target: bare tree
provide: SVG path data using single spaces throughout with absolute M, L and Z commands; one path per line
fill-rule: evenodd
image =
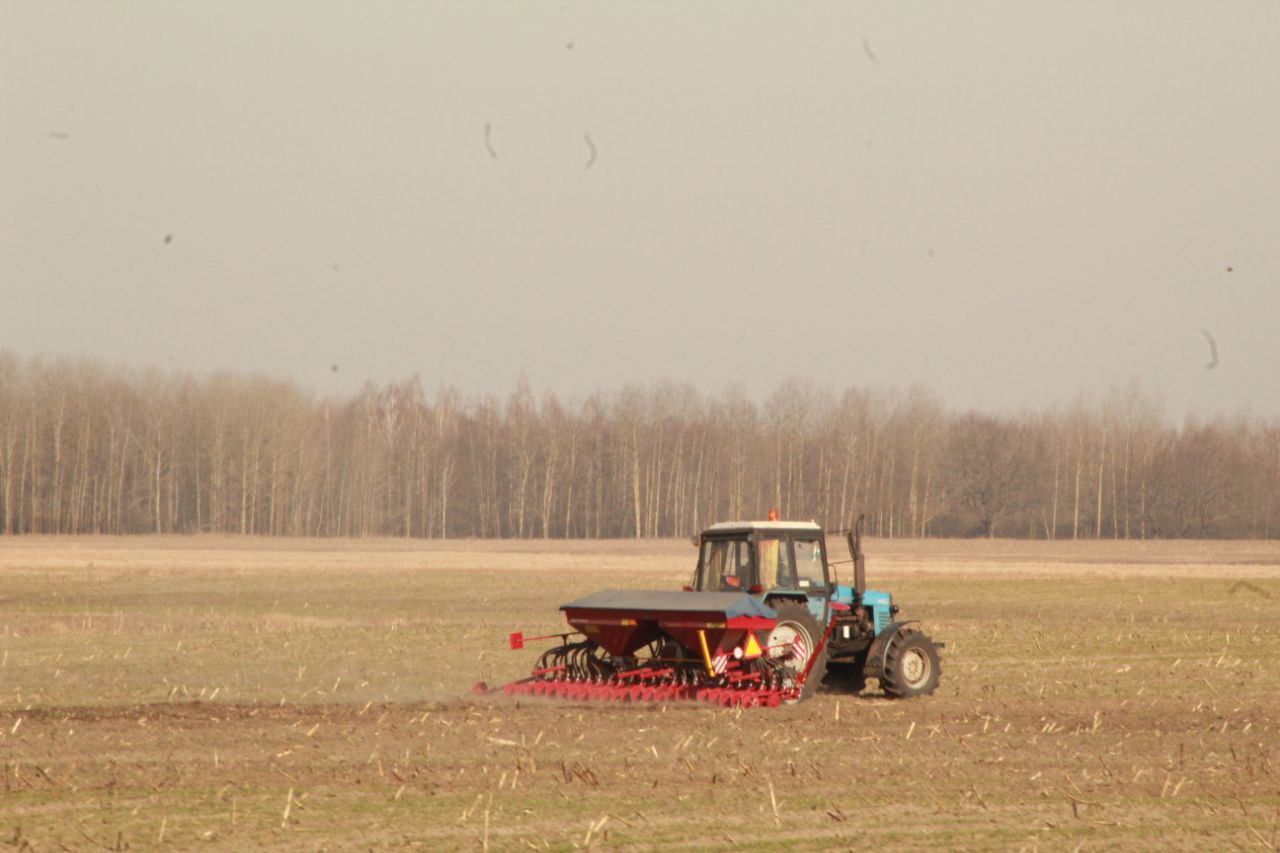
M 288 382 L 223 373 L 203 377 L 105 367 L 89 360 L 25 360 L 0 352 L 0 533 L 116 533 L 202 531 L 281 535 L 514 536 L 681 536 L 716 519 L 761 516 L 770 508 L 840 527 L 859 511 L 867 514 L 872 531 L 883 536 L 986 535 L 1109 537 L 1280 536 L 1280 426 L 1253 418 L 1169 426 L 1154 399 L 1135 384 L 1115 389 L 1097 402 L 1081 398 L 1070 407 L 1018 418 L 951 414 L 927 392 L 848 389 L 837 399 L 801 379 L 787 380 L 759 405 L 738 387 L 706 395 L 685 384 L 634 386 L 565 403 L 548 391 L 537 406 L 524 378 L 504 405 L 492 397 L 469 398 L 444 386 L 428 402 L 417 379 L 364 388 L 347 399 L 317 399 Z
M 1029 500 L 1030 470 L 1022 451 L 1023 429 L 989 416 L 970 414 L 963 417 L 952 426 L 946 462 L 944 466 L 948 494 L 953 506 L 975 518 L 984 536 L 993 537 L 1000 521 L 1009 515 L 1025 508 Z

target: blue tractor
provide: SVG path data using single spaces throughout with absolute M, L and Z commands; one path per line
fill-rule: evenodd
M 835 532 L 845 538 L 853 571 L 853 586 L 838 583 L 828 555 L 826 533 L 817 523 L 773 520 L 716 523 L 694 539 L 700 552 L 691 592 L 745 592 L 775 612 L 777 622 L 767 640 L 771 647 L 790 646 L 796 670 L 819 676 L 803 679 L 799 699 L 808 698 L 817 688 L 819 681 L 834 689 L 861 692 L 868 678 L 876 678 L 887 697 L 904 698 L 930 694 L 937 689 L 941 673 L 939 650 L 944 646 L 924 634 L 916 620 L 898 620 L 899 609 L 887 592 L 866 589 L 864 556 L 861 547 L 862 516 L 852 528 Z
M 807 699 L 823 681 L 832 688 L 860 693 L 869 678 L 877 678 L 885 694 L 899 699 L 933 693 L 940 680 L 939 644 L 931 640 L 913 620 L 897 620 L 898 608 L 887 593 L 866 589 L 859 520 L 851 530 L 839 531 L 848 543 L 854 585 L 839 584 L 831 568 L 825 531 L 814 522 L 780 522 L 773 517 L 766 521 L 716 523 L 694 539 L 700 553 L 692 584 L 679 591 L 606 589 L 561 605 L 568 628 L 532 638 L 519 631 L 509 635 L 511 649 L 523 649 L 527 641 L 560 641 L 543 652 L 529 676 L 500 688 L 509 696 L 557 697 L 575 701 L 654 701 L 695 700 L 728 706 L 775 707 Z M 490 692 L 482 682 L 475 691 Z

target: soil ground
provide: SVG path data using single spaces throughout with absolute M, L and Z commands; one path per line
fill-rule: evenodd
M 774 710 L 725 710 L 699 704 L 617 706 L 477 697 L 469 689 L 478 678 L 495 685 L 524 675 L 538 652 L 507 650 L 506 633 L 558 630 L 559 603 L 605 587 L 678 588 L 690 576 L 694 551 L 687 542 L 446 542 L 283 540 L 208 537 L 50 538 L 0 539 L 0 843 L 35 850 L 169 847 L 331 849 L 406 847 L 458 849 L 686 848 L 1095 849 L 1277 848 L 1280 832 L 1280 543 L 868 541 L 870 586 L 886 590 L 937 639 L 947 641 L 942 687 L 933 697 L 903 702 L 826 692 L 800 705 Z

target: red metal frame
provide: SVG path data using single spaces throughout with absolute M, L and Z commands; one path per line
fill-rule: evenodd
M 778 620 L 765 617 L 753 616 L 736 616 L 728 619 L 726 623 L 728 627 L 732 629 L 751 630 L 759 630 L 773 628 Z
M 510 649 L 515 650 L 522 650 L 525 642 L 530 642 L 551 639 L 560 639 L 564 642 L 567 642 L 569 636 L 580 633 L 579 631 L 573 630 L 550 634 L 531 637 L 525 637 L 522 631 L 512 632 L 509 636 Z

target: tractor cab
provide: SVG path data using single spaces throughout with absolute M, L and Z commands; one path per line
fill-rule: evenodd
M 692 590 L 715 592 L 745 592 L 767 604 L 774 601 L 791 600 L 804 604 L 820 624 L 828 624 L 832 609 L 848 611 L 866 621 L 866 632 L 874 635 L 890 625 L 897 610 L 888 593 L 865 589 L 864 568 L 859 531 L 855 529 L 840 531 L 848 541 L 849 559 L 841 562 L 853 564 L 853 586 L 837 582 L 828 554 L 825 532 L 814 522 L 770 521 L 726 522 L 713 525 L 697 537 L 699 557 Z
M 820 526 L 810 522 L 751 521 L 715 524 L 699 536 L 700 551 L 693 590 L 716 592 L 745 592 L 765 602 L 776 599 L 789 599 L 804 603 L 820 624 L 827 624 L 829 613 L 829 605 L 836 590 L 831 587 L 824 533 Z

